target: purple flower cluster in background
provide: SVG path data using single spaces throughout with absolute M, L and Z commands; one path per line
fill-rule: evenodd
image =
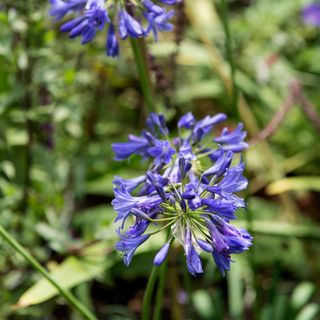
M 165 32 L 173 30 L 173 25 L 168 21 L 174 16 L 174 10 L 167 11 L 166 5 L 174 5 L 183 0 L 136 0 L 138 1 L 124 0 L 49 0 L 51 7 L 49 13 L 57 21 L 62 19 L 68 15 L 67 21 L 62 24 L 61 31 L 69 33 L 70 38 L 81 37 L 81 43 L 85 44 L 92 41 L 95 36 L 97 31 L 103 29 L 108 25 L 108 29 L 106 43 L 106 54 L 113 57 L 119 55 L 119 45 L 118 38 L 125 39 L 128 37 L 135 38 L 146 37 L 151 31 L 157 41 L 159 31 Z
M 152 113 L 147 120 L 147 129 L 139 136 L 129 135 L 129 141 L 112 145 L 117 160 L 124 160 L 135 154 L 151 161 L 148 171 L 143 175 L 133 179 L 123 179 L 115 176 L 114 185 L 115 199 L 111 202 L 117 214 L 116 221 L 121 222 L 118 231 L 120 240 L 115 247 L 124 254 L 124 264 L 129 265 L 137 248 L 155 234 L 167 230 L 168 238 L 154 258 L 154 264 L 159 265 L 163 263 L 174 240 L 183 246 L 189 272 L 195 275 L 203 272 L 200 256 L 201 251 L 210 253 L 222 274 L 230 268 L 231 254 L 239 254 L 251 246 L 252 238 L 245 229 L 235 227 L 229 221 L 236 219 L 235 213 L 237 209 L 246 207 L 244 200 L 235 193 L 247 188 L 247 179 L 243 176 L 244 166 L 241 153 L 248 145 L 243 141 L 246 135 L 241 124 L 233 132 L 225 128 L 220 135 L 212 139 L 210 134 L 215 126 L 226 119 L 225 115 L 208 116 L 197 122 L 191 112 L 181 117 L 178 123 L 179 136 L 171 139 L 163 115 Z M 126 230 L 126 220 L 127 220 L 134 223 Z
M 304 21 L 307 24 L 315 26 L 320 27 L 320 3 L 312 3 L 310 4 L 305 6 L 302 11 L 301 14 Z

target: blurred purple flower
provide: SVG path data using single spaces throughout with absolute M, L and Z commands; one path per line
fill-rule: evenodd
M 68 19 L 61 27 L 61 31 L 69 33 L 70 38 L 74 38 L 80 36 L 82 37 L 81 43 L 85 44 L 92 41 L 96 34 L 97 30 L 102 30 L 108 23 L 109 27 L 106 39 L 106 55 L 113 57 L 119 55 L 119 44 L 117 36 L 123 40 L 129 37 L 134 38 L 147 37 L 151 31 L 157 41 L 158 36 L 158 32 L 167 32 L 172 31 L 173 25 L 168 21 L 174 16 L 174 9 L 167 12 L 165 6 L 178 4 L 181 0 L 152 0 L 133 1 L 127 0 L 125 3 L 114 0 L 49 0 L 50 5 L 49 14 L 55 18 L 55 22 L 66 18 Z M 69 18 L 70 14 L 73 18 Z
M 302 11 L 301 14 L 304 21 L 307 24 L 315 26 L 320 27 L 320 3 L 312 3 L 310 4 L 305 6 Z

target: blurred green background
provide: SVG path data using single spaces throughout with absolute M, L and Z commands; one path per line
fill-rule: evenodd
M 230 273 L 224 279 L 218 272 L 212 260 L 205 256 L 205 274 L 194 279 L 186 273 L 183 252 L 173 255 L 169 263 L 162 314 L 162 319 L 249 319 L 278 320 L 289 319 L 306 320 L 319 319 L 320 283 L 320 166 L 319 122 L 320 108 L 320 29 L 305 25 L 300 16 L 301 10 L 310 0 L 234 0 L 228 2 L 231 42 L 237 73 L 238 102 L 235 108 L 230 94 L 232 87 L 225 43 L 226 39 L 221 20 L 220 0 L 186 0 L 183 11 L 176 15 L 176 33 L 161 35 L 159 43 L 147 42 L 152 77 L 158 101 L 167 107 L 162 109 L 173 131 L 179 115 L 192 111 L 198 119 L 208 114 L 224 112 L 229 116 L 228 126 L 233 127 L 240 121 L 244 123 L 252 145 L 245 154 L 249 187 L 247 191 L 248 211 L 239 211 L 236 224 L 248 228 L 254 237 L 254 246 L 246 253 L 236 257 Z M 0 0 L 0 223 L 86 305 L 94 311 L 99 319 L 139 319 L 143 295 L 155 252 L 161 246 L 155 241 L 146 244 L 139 249 L 130 267 L 123 266 L 120 254 L 113 249 L 117 236 L 113 222 L 115 215 L 111 206 L 113 176 L 132 177 L 142 173 L 146 165 L 138 158 L 114 163 L 110 143 L 125 140 L 128 133 L 137 133 L 143 128 L 146 111 L 129 43 L 121 41 L 121 55 L 117 60 L 104 56 L 105 33 L 101 32 L 92 44 L 85 46 L 61 33 L 48 15 L 48 3 L 44 0 Z M 42 278 L 0 238 L 0 319 L 80 319 Z M 272 120 L 273 125 L 264 130 Z

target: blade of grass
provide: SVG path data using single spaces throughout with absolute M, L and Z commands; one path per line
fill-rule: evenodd
M 70 291 L 66 289 L 54 280 L 50 275 L 45 269 L 45 268 L 41 266 L 39 262 L 28 253 L 9 233 L 0 225 L 0 236 L 19 254 L 37 271 L 41 274 L 57 289 L 61 296 L 65 298 L 66 301 L 86 319 L 91 320 L 97 320 L 95 316 L 74 296 L 72 295 Z
M 228 63 L 229 63 L 230 71 L 230 76 L 232 85 L 231 96 L 231 103 L 233 110 L 233 112 L 237 112 L 238 108 L 237 109 L 238 99 L 238 92 L 236 82 L 236 68 L 232 52 L 232 40 L 230 31 L 229 20 L 228 10 L 226 0 L 222 0 L 220 1 L 221 13 L 221 18 L 224 31 L 225 35 L 225 45 Z
M 320 240 L 320 228 L 316 226 L 312 225 L 299 225 L 287 223 L 279 222 L 275 222 L 268 220 L 261 220 L 257 221 L 252 221 L 251 227 L 250 229 L 254 234 L 258 235 L 263 234 L 261 235 L 266 235 L 284 237 L 293 237 L 307 239 L 316 240 Z M 247 222 L 242 220 L 238 220 L 233 223 L 238 227 L 242 227 L 247 228 Z

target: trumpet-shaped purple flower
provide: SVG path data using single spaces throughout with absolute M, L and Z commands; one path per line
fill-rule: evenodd
M 209 213 L 210 212 L 216 213 L 216 214 L 229 220 L 236 219 L 235 214 L 237 207 L 234 202 L 230 200 L 220 199 L 215 199 L 205 198 L 207 199 L 202 199 L 202 205 L 206 206 L 206 207 Z
M 179 121 L 178 122 L 178 128 L 182 128 L 183 127 L 187 129 L 191 129 L 195 124 L 195 119 L 192 113 L 190 112 L 188 112 L 188 113 L 181 117 Z
M 217 176 L 219 177 L 223 175 L 230 166 L 232 161 L 233 155 L 233 153 L 231 151 L 225 152 L 221 149 L 219 149 L 219 154 L 216 161 L 213 166 L 212 166 L 203 173 L 204 176 L 213 176 L 211 175 Z
M 162 114 L 157 114 L 152 112 L 146 121 L 146 124 L 152 134 L 159 137 L 164 136 L 164 137 L 169 134 L 169 131 L 166 125 L 164 117 Z
M 146 13 L 145 16 L 149 24 L 148 29 L 147 27 L 146 32 L 149 33 L 151 29 L 153 33 L 155 40 L 158 41 L 158 31 L 167 32 L 169 32 L 173 30 L 173 25 L 167 21 L 170 19 L 174 16 L 174 10 L 170 10 L 169 12 L 163 11 L 162 13 L 158 14 L 154 12 Z
M 124 262 L 127 267 L 130 263 L 135 252 L 138 247 L 150 237 L 149 235 L 144 235 L 130 238 L 123 235 L 122 236 L 120 232 L 119 231 L 120 241 L 116 243 L 116 249 L 123 252 L 124 254 Z
M 230 268 L 231 255 L 240 253 L 248 249 L 252 243 L 252 237 L 243 229 L 239 229 L 231 225 L 230 221 L 236 218 L 235 214 L 237 209 L 245 206 L 245 202 L 237 193 L 245 189 L 247 185 L 247 179 L 243 176 L 244 164 L 240 161 L 238 165 L 233 165 L 236 154 L 230 150 L 226 150 L 224 146 L 229 143 L 233 145 L 243 141 L 245 134 L 242 130 L 242 126 L 231 133 L 222 132 L 218 143 L 209 136 L 215 125 L 227 118 L 223 113 L 213 117 L 209 116 L 197 122 L 191 113 L 184 115 L 178 122 L 178 128 L 181 136 L 171 138 L 162 115 L 152 113 L 147 120 L 148 131 L 143 131 L 141 136 L 129 136 L 129 142 L 113 144 L 113 148 L 116 154 L 116 159 L 125 159 L 135 153 L 152 162 L 146 174 L 135 179 L 122 179 L 117 177 L 115 181 L 115 199 L 111 202 L 118 213 L 116 221 L 121 220 L 123 224 L 119 230 L 121 240 L 116 246 L 118 250 L 124 253 L 124 264 L 129 264 L 136 249 L 152 235 L 165 229 L 169 231 L 169 237 L 154 259 L 154 265 L 160 265 L 164 261 L 172 244 L 176 240 L 183 246 L 188 270 L 193 276 L 203 272 L 200 256 L 202 251 L 211 253 L 222 275 Z M 128 230 L 124 231 L 124 223 L 129 217 L 133 217 L 134 223 Z M 150 227 L 158 228 L 158 231 L 148 232 Z
M 248 180 L 243 176 L 243 172 L 244 168 L 243 164 L 241 164 L 236 167 L 230 168 L 229 168 L 223 178 L 219 185 L 222 191 L 227 193 L 231 193 L 238 192 L 243 190 L 247 187 L 248 183 Z
M 153 13 L 159 15 L 163 13 L 164 12 L 164 8 L 154 3 L 153 1 L 149 0 L 142 0 L 141 2 L 150 13 Z
M 157 195 L 150 197 L 146 196 L 136 197 L 132 196 L 124 186 L 120 184 L 120 186 L 114 188 L 115 198 L 112 202 L 113 207 L 118 213 L 118 217 L 117 215 L 116 221 L 121 220 L 124 222 L 134 207 L 135 208 L 148 210 L 156 206 L 161 203 L 161 199 Z
M 163 3 L 169 5 L 173 5 L 178 3 L 184 0 L 159 0 Z
M 76 12 L 80 10 L 84 9 L 85 6 L 87 2 L 87 0 L 72 0 L 68 1 L 58 0 L 49 0 L 50 5 L 51 3 L 51 9 L 50 7 L 49 14 L 54 17 L 55 17 L 56 20 L 59 20 L 63 18 L 66 14 Z
M 221 273 L 224 277 L 226 271 L 230 270 L 230 267 L 231 257 L 230 253 L 223 251 L 221 252 L 213 251 L 212 254 L 213 257 L 215 262 Z
M 115 180 L 112 182 L 116 185 L 121 185 L 130 193 L 146 180 L 146 176 L 145 175 L 130 179 L 124 179 L 120 177 L 115 176 Z
M 119 45 L 118 38 L 123 40 L 128 37 L 135 38 L 147 37 L 151 31 L 157 41 L 158 32 L 168 32 L 172 30 L 174 26 L 168 21 L 174 16 L 174 10 L 166 11 L 166 6 L 174 5 L 180 1 L 147 0 L 137 1 L 131 1 L 129 0 L 125 3 L 115 0 L 48 0 L 51 5 L 49 13 L 57 21 L 64 19 L 66 17 L 70 19 L 61 26 L 61 31 L 68 32 L 71 39 L 80 36 L 82 37 L 81 43 L 84 44 L 92 41 L 98 30 L 102 30 L 109 23 L 109 29 L 107 34 L 106 49 L 107 56 L 116 57 L 119 53 Z
M 100 30 L 104 28 L 105 24 L 110 21 L 108 17 L 107 12 L 104 7 L 104 0 L 89 0 L 86 5 L 83 15 L 73 19 L 65 23 L 61 27 L 61 31 L 65 32 L 69 32 L 70 39 L 78 36 L 82 36 L 82 44 L 84 44 L 92 41 L 96 34 L 96 30 Z
M 143 36 L 144 35 L 144 31 L 142 25 L 131 15 L 124 9 L 120 9 L 118 14 L 119 26 L 119 36 L 121 39 L 125 39 L 129 36 L 133 38 L 138 38 Z
M 175 154 L 175 150 L 171 147 L 169 141 L 167 141 L 155 140 L 154 145 L 148 149 L 149 155 L 153 157 L 154 159 L 154 163 L 157 165 L 166 164 L 170 163 L 173 154 Z
M 247 148 L 249 146 L 248 145 L 244 140 L 247 134 L 245 131 L 242 131 L 243 127 L 243 123 L 239 123 L 237 128 L 233 131 L 228 131 L 228 128 L 224 128 L 221 134 L 221 136 L 214 139 L 215 142 L 221 144 L 224 150 L 229 150 L 233 152 L 240 152 Z
M 227 119 L 226 115 L 221 113 L 222 114 L 217 114 L 216 116 L 210 117 L 212 116 L 207 116 L 203 119 L 196 123 L 193 130 L 192 139 L 195 143 L 201 141 L 203 137 L 209 133 L 215 125 Z
M 227 170 L 221 181 L 214 185 L 207 188 L 208 191 L 218 195 L 225 200 L 232 201 L 236 207 L 245 207 L 245 203 L 243 199 L 234 194 L 243 190 L 247 187 L 248 181 L 243 175 L 244 166 L 242 163 L 237 166 Z
M 121 143 L 116 143 L 112 144 L 112 148 L 115 154 L 116 155 L 115 160 L 122 160 L 126 159 L 132 155 L 133 154 L 146 155 L 149 145 L 149 143 L 147 139 L 143 137 L 138 137 L 133 135 L 129 135 L 129 142 Z
M 190 228 L 187 228 L 185 238 L 184 248 L 186 257 L 187 266 L 188 270 L 192 275 L 196 275 L 203 272 L 202 265 L 200 258 L 193 245 L 192 240 L 192 236 Z
M 226 247 L 221 250 L 221 246 L 219 249 L 215 248 L 212 253 L 215 261 L 220 271 L 223 276 L 230 268 L 231 254 L 238 254 L 244 251 L 249 249 L 252 244 L 252 238 L 246 230 L 242 229 L 237 229 L 224 221 L 219 221 L 215 218 L 215 224 L 216 222 L 218 232 L 223 238 L 225 243 L 224 244 Z

